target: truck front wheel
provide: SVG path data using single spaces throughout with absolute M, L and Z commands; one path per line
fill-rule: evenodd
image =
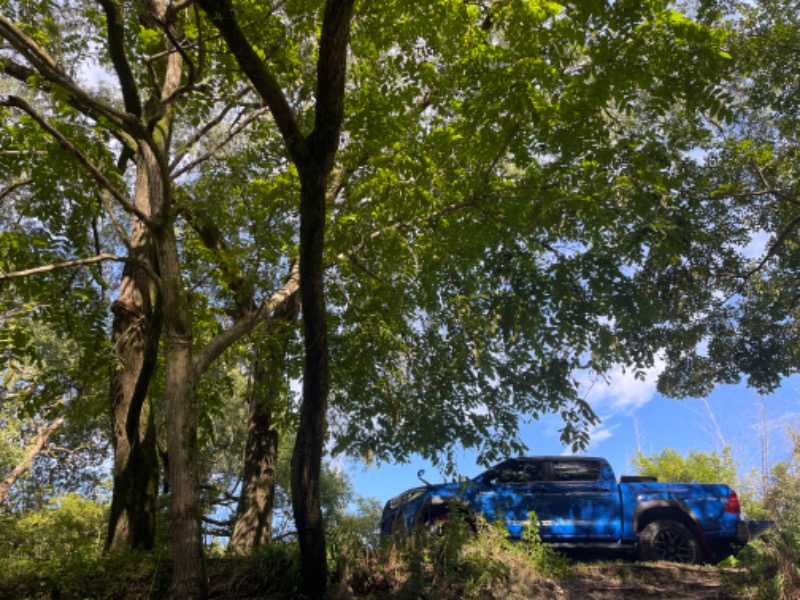
M 689 530 L 683 525 L 673 520 L 658 520 L 647 525 L 637 536 L 639 559 L 645 561 L 666 561 L 690 564 L 698 563 L 700 559 L 700 550 L 698 542 Z

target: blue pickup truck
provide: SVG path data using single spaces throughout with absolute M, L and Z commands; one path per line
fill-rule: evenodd
M 390 500 L 383 511 L 381 529 L 384 535 L 404 536 L 417 528 L 432 534 L 438 532 L 459 514 L 459 520 L 474 528 L 478 513 L 488 521 L 504 520 L 511 538 L 520 538 L 532 512 L 536 515 L 538 531 L 543 541 L 562 548 L 603 548 L 636 552 L 641 560 L 664 560 L 687 563 L 719 562 L 771 527 L 770 521 L 749 521 L 743 517 L 736 492 L 724 484 L 661 483 L 646 477 L 622 477 L 619 484 L 609 463 L 601 458 L 553 456 L 509 458 L 467 482 L 435 485 L 429 484 L 409 490 Z

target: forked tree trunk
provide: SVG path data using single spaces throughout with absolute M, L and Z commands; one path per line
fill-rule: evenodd
M 354 0 L 327 0 L 325 4 L 318 53 L 314 129 L 308 136 L 304 135 L 278 80 L 240 27 L 231 0 L 197 0 L 198 4 L 218 28 L 238 63 L 270 110 L 300 177 L 301 187 L 300 228 L 300 281 L 305 351 L 302 401 L 296 441 L 292 459 L 292 503 L 301 551 L 301 595 L 307 598 L 324 598 L 327 587 L 327 568 L 324 530 L 320 508 L 319 487 L 329 386 L 328 357 L 323 270 L 326 186 L 338 149 L 344 112 L 344 93 L 349 35 Z
M 297 317 L 299 309 L 298 294 L 291 294 L 274 312 L 259 354 L 254 360 L 254 377 L 250 392 L 248 412 L 248 435 L 243 468 L 242 485 L 230 547 L 238 554 L 245 555 L 267 544 L 271 538 L 279 435 L 272 422 L 274 409 L 286 392 L 284 383 L 287 347 L 293 323 Z

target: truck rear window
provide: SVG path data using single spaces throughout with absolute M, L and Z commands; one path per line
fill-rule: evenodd
M 600 478 L 601 470 L 600 463 L 593 461 L 557 461 L 552 463 L 553 475 L 553 479 L 560 482 L 579 481 L 595 481 Z

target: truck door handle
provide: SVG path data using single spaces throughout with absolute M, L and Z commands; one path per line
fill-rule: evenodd
M 610 488 L 604 487 L 596 487 L 592 490 L 595 492 L 609 492 L 611 491 Z

